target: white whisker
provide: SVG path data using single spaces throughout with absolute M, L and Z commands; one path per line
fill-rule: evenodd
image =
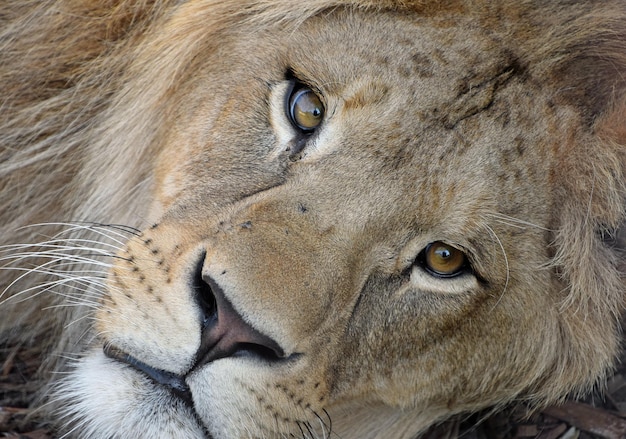
M 546 231 L 550 231 L 550 229 L 531 222 L 513 217 L 512 216 L 496 212 L 485 213 L 484 215 L 492 218 L 496 221 L 509 226 L 524 229 L 528 227 Z
M 13 298 L 28 292 L 61 282 L 68 282 L 74 280 L 83 280 L 87 279 L 91 281 L 100 280 L 101 278 L 93 276 L 77 276 L 68 271 L 66 275 L 65 272 L 52 269 L 50 267 L 55 267 L 55 263 L 62 259 L 57 258 L 32 268 L 9 267 L 10 270 L 19 271 L 25 271 L 12 282 L 0 293 L 0 297 L 2 297 L 11 289 L 29 275 L 36 274 L 50 275 L 62 278 L 58 280 L 36 285 L 16 293 L 10 298 Z M 5 269 L 4 267 L 0 267 L 0 269 Z
M 48 307 L 72 307 L 83 306 L 95 309 L 108 291 L 119 289 L 108 284 L 107 277 L 113 266 L 112 259 L 125 259 L 117 254 L 125 247 L 127 240 L 140 234 L 138 230 L 121 225 L 111 225 L 95 223 L 74 223 L 52 222 L 25 226 L 20 229 L 45 229 L 51 227 L 63 227 L 54 234 L 38 234 L 44 239 L 36 243 L 20 243 L 0 246 L 0 271 L 11 271 L 16 274 L 0 293 L 0 306 L 8 302 L 19 303 L 33 299 L 44 294 L 50 294 L 60 298 L 56 303 L 52 302 Z M 38 276 L 40 281 L 29 281 L 33 276 Z M 23 287 L 28 280 L 30 284 Z M 123 266 L 117 268 L 124 270 Z
M 73 250 L 87 250 L 99 253 L 100 254 L 111 255 L 101 247 L 108 247 L 116 251 L 122 250 L 120 246 L 104 242 L 81 238 L 69 238 L 67 239 L 57 239 L 44 241 L 36 244 L 36 249 L 43 249 L 47 248 Z M 17 248 L 32 248 L 35 246 L 31 244 L 14 244 L 0 247 L 0 252 L 4 252 L 13 251 Z
M 79 289 L 71 285 L 71 283 L 82 279 L 78 278 L 67 277 L 69 278 L 51 281 L 40 284 L 21 290 L 3 301 L 0 304 L 1 305 L 10 300 L 14 301 L 18 303 L 28 300 L 48 292 L 54 292 L 53 288 L 60 286 L 68 286 L 72 289 L 78 289 L 78 291 L 83 291 L 83 289 Z M 59 297 L 68 297 L 64 294 L 56 293 Z M 27 297 L 15 300 L 19 298 L 24 295 L 27 295 Z M 88 279 L 86 276 L 84 279 Z
M 506 276 L 505 283 L 496 303 L 493 305 L 492 311 L 497 307 L 507 290 L 510 279 L 510 267 L 506 251 L 500 239 L 493 229 L 489 225 L 485 224 L 485 227 L 495 239 L 498 243 L 502 252 L 505 264 L 506 270 Z

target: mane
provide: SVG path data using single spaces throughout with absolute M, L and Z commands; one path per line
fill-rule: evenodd
M 102 258 L 91 256 L 50 266 L 55 257 L 51 244 L 75 247 L 101 248 L 103 260 L 111 255 L 110 247 L 146 224 L 142 214 L 147 209 L 152 184 L 152 160 L 165 135 L 180 87 L 193 75 L 199 54 L 213 55 L 222 41 L 236 39 L 239 31 L 260 32 L 270 27 L 297 28 L 304 20 L 337 8 L 407 12 L 429 16 L 458 12 L 492 30 L 495 42 L 516 49 L 515 56 L 532 77 L 561 84 L 558 100 L 568 105 L 579 106 L 591 130 L 596 130 L 615 145 L 605 168 L 589 170 L 584 163 L 571 163 L 582 171 L 598 173 L 595 190 L 570 184 L 565 188 L 586 204 L 590 197 L 603 197 L 610 211 L 598 215 L 609 220 L 602 226 L 607 230 L 617 230 L 622 219 L 622 200 L 612 182 L 625 180 L 614 170 L 621 169 L 626 133 L 623 128 L 626 81 L 626 8 L 621 1 L 589 2 L 577 5 L 569 1 L 464 1 L 321 0 L 314 2 L 295 2 L 291 0 L 219 0 L 179 1 L 121 0 L 106 2 L 40 1 L 5 1 L 0 7 L 0 83 L 4 84 L 0 105 L 0 235 L 3 239 L 0 257 L 0 303 L 3 315 L 16 316 L 0 320 L 0 338 L 30 344 L 46 333 L 51 354 L 46 372 L 64 362 L 61 352 L 75 352 L 88 331 L 90 302 L 78 296 L 98 293 L 81 283 L 67 283 L 67 273 L 89 269 Z M 573 272 L 576 264 L 571 255 L 560 254 L 555 257 Z M 34 268 L 27 278 L 14 268 L 18 265 Z M 567 230 L 559 240 L 571 239 L 578 230 Z M 104 241 L 100 246 L 83 244 L 79 240 Z M 574 302 L 588 301 L 582 288 Z M 614 315 L 619 312 L 613 305 L 600 307 Z M 27 250 L 21 244 L 43 243 Z M 97 271 L 100 284 L 106 272 L 102 269 Z M 124 228 L 102 227 L 98 224 L 120 225 Z M 586 273 L 590 279 L 603 273 Z M 54 306 L 56 311 L 41 311 Z

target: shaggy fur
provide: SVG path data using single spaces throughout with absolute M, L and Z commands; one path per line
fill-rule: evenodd
M 622 1 L 293 1 L 287 0 L 89 1 L 19 1 L 0 4 L 0 259 L 0 333 L 3 342 L 42 343 L 48 353 L 40 368 L 54 390 L 32 398 L 59 422 L 58 429 L 82 437 L 171 437 L 182 432 L 190 437 L 328 437 L 331 417 L 334 432 L 345 438 L 410 438 L 450 415 L 520 402 L 536 408 L 591 389 L 611 370 L 618 352 L 624 299 L 620 229 L 624 219 L 626 147 L 626 7 Z M 200 368 L 194 359 L 202 346 L 202 308 L 189 285 L 201 254 L 202 279 L 217 279 L 244 322 L 277 342 L 293 361 L 292 367 L 227 357 Z M 295 77 L 323 96 L 327 120 L 299 155 L 286 156 L 294 129 L 282 119 L 285 85 Z M 193 409 L 124 363 L 102 355 L 102 345 L 112 345 L 148 365 L 186 378 L 193 395 Z M 466 252 L 471 270 L 453 279 L 436 278 L 418 266 L 422 249 L 430 242 L 446 242 Z M 60 384 L 54 371 L 71 372 Z

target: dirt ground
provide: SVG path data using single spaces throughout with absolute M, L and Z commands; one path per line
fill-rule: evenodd
M 582 401 L 570 401 L 559 407 L 552 407 L 529 417 L 525 415 L 523 409 L 510 409 L 495 415 L 476 414 L 462 419 L 453 420 L 430 430 L 423 439 L 520 439 L 524 438 L 547 439 L 626 439 L 626 354 L 620 366 L 613 377 L 607 384 L 606 391 Z M 27 394 L 40 387 L 41 383 L 36 378 L 36 371 L 39 363 L 40 353 L 31 349 L 22 349 L 18 346 L 0 346 L 0 437 L 16 439 L 56 439 L 54 433 L 34 417 L 27 405 Z

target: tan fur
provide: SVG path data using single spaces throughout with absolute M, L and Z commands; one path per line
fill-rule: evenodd
M 82 2 L 66 1 L 6 1 L 0 8 L 0 234 L 2 241 L 0 329 L 4 342 L 41 343 L 48 353 L 40 371 L 53 385 L 36 400 L 49 402 L 42 413 L 58 421 L 59 431 L 83 438 L 128 437 L 294 437 L 413 438 L 430 425 L 455 414 L 518 403 L 537 408 L 589 390 L 610 372 L 618 352 L 624 299 L 619 231 L 624 218 L 625 170 L 626 8 L 621 1 L 357 1 L 223 0 Z M 246 324 L 278 343 L 288 360 L 235 356 L 198 364 L 204 312 L 199 276 L 214 280 Z M 327 108 L 324 122 L 298 153 L 289 154 L 297 134 L 284 113 L 289 74 L 316 90 Z M 418 256 L 427 245 L 440 240 L 466 252 L 472 269 L 454 278 L 435 277 L 420 265 Z M 194 403 L 188 405 L 132 366 L 103 355 L 103 346 L 112 346 L 151 367 L 184 377 Z

